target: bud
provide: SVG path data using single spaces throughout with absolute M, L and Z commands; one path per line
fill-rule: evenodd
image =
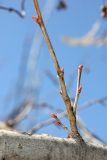
M 57 125 L 61 125 L 61 122 L 60 121 L 56 121 L 55 124 Z
M 40 24 L 40 18 L 37 16 L 32 16 L 32 19 L 35 21 L 39 24 Z
M 78 92 L 80 95 L 82 88 L 81 84 L 78 89 Z
M 51 114 L 50 116 L 53 118 L 57 119 L 58 118 L 56 114 Z
M 81 63 L 78 67 L 78 68 L 82 73 L 83 66 Z

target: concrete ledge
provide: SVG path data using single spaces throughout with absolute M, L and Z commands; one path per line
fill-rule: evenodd
M 94 146 L 84 143 L 76 142 L 75 140 L 71 140 L 64 138 L 58 138 L 46 135 L 36 135 L 30 136 L 21 134 L 16 132 L 4 130 L 0 130 L 0 160 L 107 160 L 107 147 L 99 145 Z

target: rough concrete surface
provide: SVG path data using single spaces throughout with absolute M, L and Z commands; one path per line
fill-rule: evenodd
M 26 135 L 11 131 L 4 130 L 0 130 L 0 160 L 107 160 L 107 148 L 106 146 L 96 145 L 92 145 L 94 146 L 84 143 L 77 142 L 74 140 L 72 140 L 64 138 L 59 138 L 46 135 L 31 135 L 33 136 Z

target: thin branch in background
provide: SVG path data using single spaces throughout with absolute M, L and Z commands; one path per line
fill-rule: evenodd
M 23 106 L 19 108 L 21 110 L 19 110 L 14 118 L 11 118 L 6 121 L 6 123 L 9 127 L 13 127 L 14 129 L 14 125 L 15 126 L 23 120 L 29 113 L 32 109 L 34 105 L 34 104 L 31 100 L 29 101 L 23 102 L 25 103 L 21 105 Z M 13 115 L 15 114 L 13 113 L 12 113 Z
M 30 100 L 23 101 L 25 102 L 21 104 L 17 109 L 12 111 L 12 112 L 8 117 L 8 118 L 5 122 L 8 127 L 15 128 L 16 126 L 17 125 L 28 116 L 32 109 L 35 108 L 39 107 L 39 108 L 43 107 L 41 108 L 47 108 L 51 111 L 57 111 L 55 112 L 60 113 L 63 111 L 60 109 L 55 109 L 55 107 L 45 102 L 41 103 L 37 103 L 37 104 L 33 102 L 33 99 L 31 102 L 31 98 Z
M 25 1 L 27 0 L 21 0 L 21 10 L 24 11 L 25 11 Z
M 78 126 L 81 130 L 83 136 L 86 141 L 93 144 L 99 144 L 103 145 L 106 144 L 103 140 L 98 137 L 98 136 L 91 132 L 89 130 L 85 125 L 84 123 L 78 115 L 77 122 Z
M 93 99 L 84 103 L 78 107 L 78 110 L 81 110 L 89 107 L 95 104 L 100 104 L 104 106 L 107 106 L 107 97 L 103 97 L 101 98 Z
M 83 140 L 82 139 L 78 131 L 76 124 L 76 118 L 74 113 L 73 112 L 73 106 L 70 104 L 72 104 L 69 95 L 68 97 L 67 89 L 65 84 L 64 75 L 64 70 L 60 68 L 57 58 L 52 45 L 46 29 L 42 18 L 41 12 L 39 8 L 38 1 L 36 0 L 34 0 L 34 4 L 37 14 L 37 16 L 36 16 L 31 17 L 37 22 L 40 27 L 46 41 L 51 55 L 53 62 L 55 66 L 56 71 L 58 75 L 61 89 L 63 101 L 64 101 L 67 111 L 68 117 L 69 118 L 71 131 L 69 135 L 69 138 L 79 138 L 79 140 Z
M 70 73 L 69 77 L 66 87 L 67 85 L 67 89 L 68 91 L 72 90 L 73 85 L 77 76 L 77 74 L 76 70 L 73 70 L 71 74 Z
M 5 5 L 0 4 L 0 9 L 3 10 L 7 11 L 11 13 L 11 12 L 15 13 L 22 18 L 25 17 L 26 13 L 25 8 L 25 1 L 27 0 L 21 0 L 20 6 L 20 10 L 17 9 L 13 7 L 8 7 Z
M 50 79 L 53 84 L 53 85 L 58 86 L 58 81 L 54 75 L 48 70 L 45 71 L 46 76 Z
M 46 108 L 47 108 L 51 111 L 56 111 L 58 113 L 62 112 L 62 109 L 58 108 L 59 107 L 56 108 L 47 102 L 43 102 L 36 105 L 39 107 Z
M 102 25 L 98 22 L 96 22 L 92 27 L 89 32 L 84 35 L 84 36 L 80 38 L 76 38 L 67 36 L 63 36 L 62 38 L 62 42 L 70 45 L 81 46 L 98 45 L 99 46 L 107 44 L 107 36 L 102 37 L 104 36 L 96 36 L 97 32 L 100 30 L 101 26 Z
M 27 69 L 27 65 L 29 60 L 29 54 L 30 50 L 29 52 L 31 45 L 30 47 L 32 39 L 30 37 L 26 37 L 28 38 L 25 38 L 23 46 L 23 51 L 22 51 L 20 63 L 19 68 L 19 73 L 16 84 L 14 96 L 14 102 L 15 104 L 20 103 L 20 100 L 21 102 L 23 98 L 24 100 L 26 99 L 25 96 L 26 90 L 25 85 L 27 77 L 27 71 L 28 73 Z
M 80 93 L 82 88 L 80 84 L 81 76 L 83 65 L 81 63 L 78 67 L 78 72 L 77 83 L 76 94 L 74 102 L 74 106 L 73 107 L 75 115 L 76 114 L 77 106 L 78 101 Z

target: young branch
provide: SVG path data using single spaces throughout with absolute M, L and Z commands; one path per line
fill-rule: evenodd
M 83 65 L 81 63 L 78 67 L 78 74 L 77 83 L 76 94 L 74 102 L 74 106 L 73 110 L 74 108 L 74 113 L 76 114 L 77 105 L 80 93 L 82 88 L 80 84 L 81 76 Z
M 61 127 L 69 134 L 70 131 L 69 130 L 60 120 L 59 118 L 56 114 L 52 114 L 50 115 L 54 120 L 55 118 L 55 124 L 60 126 Z
M 32 18 L 37 22 L 40 27 L 45 39 L 49 49 L 50 53 L 56 69 L 59 79 L 61 90 L 63 100 L 66 106 L 66 108 L 68 116 L 70 123 L 71 131 L 69 137 L 71 138 L 80 137 L 80 135 L 77 128 L 76 123 L 76 118 L 74 113 L 73 112 L 73 106 L 71 105 L 71 101 L 69 96 L 68 95 L 65 83 L 64 76 L 64 70 L 60 68 L 57 58 L 52 45 L 50 40 L 46 29 L 42 18 L 41 12 L 39 8 L 38 1 L 36 0 L 34 0 L 34 4 L 37 14 L 37 16 L 33 16 Z

